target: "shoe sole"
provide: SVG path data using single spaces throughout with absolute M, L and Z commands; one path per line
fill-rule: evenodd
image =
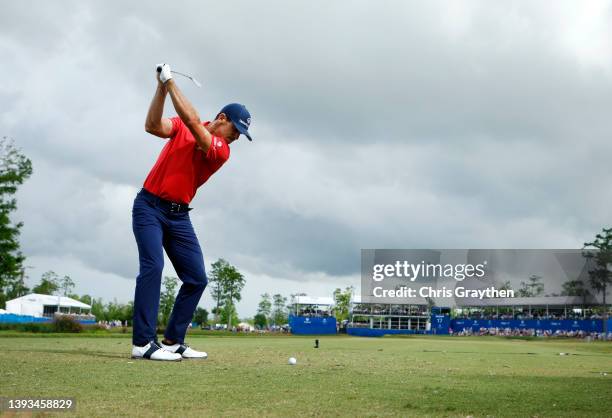
M 176 362 L 182 361 L 182 357 L 174 360 L 156 359 L 140 357 L 141 356 L 131 356 L 132 359 L 141 360 L 157 361 Z
M 204 360 L 208 358 L 208 354 L 204 357 L 187 357 L 182 355 L 182 359 L 187 360 Z M 167 348 L 167 346 L 164 346 L 162 343 L 162 349 L 163 349 L 172 353 L 175 353 L 175 351 L 172 351 Z

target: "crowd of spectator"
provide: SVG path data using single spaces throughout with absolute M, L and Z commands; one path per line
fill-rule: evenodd
M 543 320 L 574 320 L 597 319 L 602 319 L 603 316 L 595 313 L 586 315 L 575 313 L 562 314 L 552 313 L 547 314 L 545 313 L 529 313 L 519 312 L 521 313 L 509 314 L 495 314 L 477 313 L 461 314 L 455 315 L 455 319 L 486 320 L 526 320 L 530 319 Z
M 53 314 L 53 318 L 60 317 L 67 317 L 76 321 L 93 321 L 97 318 L 93 315 L 88 313 L 87 314 L 83 313 L 60 313 L 58 312 Z
M 523 337 L 551 337 L 584 338 L 589 338 L 596 340 L 604 340 L 606 334 L 602 332 L 588 332 L 580 330 L 574 331 L 556 330 L 558 331 L 547 330 L 499 328 L 485 328 L 483 327 L 476 331 L 471 328 L 465 328 L 461 331 L 457 332 L 450 331 L 451 335 L 460 336 L 482 336 L 489 335 L 494 336 Z M 608 339 L 612 339 L 612 332 L 608 332 Z
M 297 312 L 298 316 L 311 317 L 327 317 L 331 316 L 331 314 L 329 310 L 324 310 L 312 308 L 303 308 L 305 309 L 301 309 Z
M 103 328 L 110 329 L 117 327 L 126 327 L 128 326 L 128 322 L 122 323 L 122 321 L 118 320 L 109 321 L 101 320 L 102 321 L 98 321 L 97 325 Z
M 387 315 L 410 316 L 422 316 L 429 315 L 427 306 L 414 305 L 408 306 L 396 305 L 398 306 L 372 305 L 362 305 L 355 305 L 352 310 L 353 315 Z

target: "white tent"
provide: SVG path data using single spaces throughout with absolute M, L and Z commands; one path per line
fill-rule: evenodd
M 68 313 L 90 313 L 91 306 L 69 297 L 61 296 L 36 294 L 32 293 L 6 302 L 6 312 L 22 315 L 30 315 L 35 317 L 52 316 L 55 312 Z
M 254 327 L 251 325 L 245 322 L 242 322 L 237 325 L 238 330 L 242 331 L 251 332 L 254 330 Z

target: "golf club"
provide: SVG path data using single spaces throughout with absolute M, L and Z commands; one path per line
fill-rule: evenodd
M 183 73 L 177 71 L 171 70 L 172 73 L 180 75 L 185 77 L 188 78 L 193 81 L 193 82 L 198 88 L 202 86 L 200 82 L 193 77 Z M 157 72 L 160 73 L 161 71 L 161 66 L 158 66 L 157 68 Z

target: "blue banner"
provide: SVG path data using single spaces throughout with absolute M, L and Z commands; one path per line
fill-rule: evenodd
M 431 316 L 431 334 L 441 335 L 449 334 L 449 329 L 451 325 L 451 321 L 449 315 L 433 314 Z
M 470 329 L 477 332 L 480 328 L 521 329 L 532 329 L 546 331 L 546 330 L 554 332 L 558 330 L 569 331 L 603 332 L 603 321 L 598 319 L 586 320 L 544 320 L 530 319 L 520 320 L 516 319 L 508 320 L 461 319 L 452 319 L 450 326 L 454 332 L 459 332 L 465 329 Z
M 25 315 L 12 314 L 0 314 L 0 323 L 24 323 L 45 322 L 51 322 L 50 318 L 44 318 Z
M 291 333 L 297 335 L 308 335 L 331 334 L 336 334 L 337 330 L 336 321 L 336 317 L 310 317 L 289 315 L 289 324 L 291 329 Z
M 0 323 L 32 323 L 51 322 L 52 320 L 51 318 L 43 317 L 36 317 L 27 315 L 11 314 L 0 314 Z M 78 320 L 78 322 L 84 325 L 93 325 L 97 323 L 96 320 Z

